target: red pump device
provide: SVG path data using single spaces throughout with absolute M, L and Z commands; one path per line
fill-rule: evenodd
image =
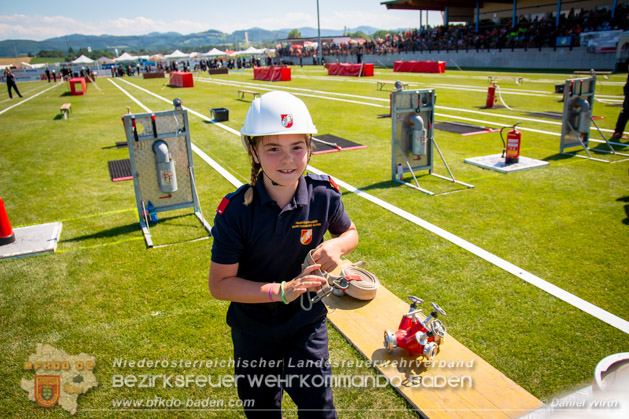
M 504 145 L 503 152 L 503 156 L 501 156 L 505 158 L 505 164 L 507 165 L 512 164 L 520 162 L 519 161 L 521 142 L 521 132 L 516 129 L 516 126 L 521 123 L 517 123 L 512 126 L 512 128 L 507 134 L 507 138 L 506 143 L 503 136 L 503 130 L 509 127 L 503 127 L 500 132 L 500 135 Z
M 496 84 L 492 83 L 488 88 L 486 103 L 485 108 L 489 109 L 494 107 L 493 106 L 496 101 L 495 96 L 496 88 Z
M 391 353 L 397 346 L 407 350 L 411 356 L 418 354 L 429 360 L 433 359 L 439 352 L 439 346 L 445 338 L 446 328 L 437 316 L 446 316 L 445 311 L 434 302 L 432 304 L 433 310 L 429 316 L 422 322 L 417 315 L 422 311 L 416 307 L 423 304 L 423 299 L 411 295 L 407 297 L 411 303 L 409 312 L 402 317 L 398 330 L 394 333 L 387 329 L 384 332 L 384 346 Z

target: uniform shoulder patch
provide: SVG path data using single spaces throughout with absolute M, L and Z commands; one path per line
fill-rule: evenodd
M 216 211 L 219 215 L 222 215 L 232 199 L 237 195 L 242 192 L 247 190 L 250 185 L 248 184 L 244 184 L 235 191 L 227 195 L 223 198 L 222 199 Z
M 340 188 L 339 187 L 329 175 L 321 175 L 309 173 L 311 174 L 306 175 L 311 179 L 327 183 L 334 189 L 338 192 L 340 192 Z
M 227 197 L 224 197 L 217 208 L 216 212 L 221 215 L 222 215 L 224 211 L 227 207 L 230 201 Z
M 328 176 L 329 180 L 330 183 L 333 188 L 338 192 L 340 192 L 340 188 L 339 187 L 332 178 L 333 177 Z

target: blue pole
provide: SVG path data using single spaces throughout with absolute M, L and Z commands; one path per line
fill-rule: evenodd
M 614 0 L 613 3 L 611 13 L 611 18 L 614 19 L 615 14 L 615 10 L 617 6 L 617 0 Z
M 479 25 L 479 1 L 477 1 L 476 6 L 476 17 L 475 32 L 478 33 Z
M 323 53 L 322 48 L 321 37 L 320 32 L 320 28 L 319 7 L 319 1 L 317 0 L 317 15 L 318 35 L 318 45 L 317 49 L 318 51 L 317 64 L 320 64 L 323 57 L 322 56 Z
M 444 24 L 447 26 L 449 23 L 449 12 L 448 7 L 445 7 L 445 20 Z
M 558 0 L 558 5 L 556 19 L 556 27 L 560 26 L 559 25 L 559 19 L 561 11 L 561 0 Z
M 513 2 L 513 6 L 512 23 L 512 28 L 515 27 L 516 15 L 517 4 L 517 0 L 514 0 Z

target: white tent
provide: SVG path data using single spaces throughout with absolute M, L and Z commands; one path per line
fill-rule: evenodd
M 81 56 L 70 62 L 73 64 L 91 64 L 95 61 L 83 55 L 81 55 Z
M 114 62 L 133 61 L 135 61 L 139 58 L 137 57 L 125 52 L 125 53 L 114 59 Z
M 260 50 L 253 47 L 250 47 L 245 50 L 236 52 L 234 55 L 259 55 L 264 53 L 264 50 Z
M 149 61 L 155 62 L 162 61 L 166 61 L 166 58 L 161 54 L 154 54 L 156 55 L 152 55 L 149 57 Z
M 97 63 L 102 64 L 113 64 L 114 62 L 114 60 L 103 56 L 96 60 Z
M 227 53 L 216 48 L 212 48 L 211 50 L 204 54 L 203 55 L 210 57 L 220 56 L 224 56 L 228 55 Z
M 176 50 L 172 53 L 165 56 L 166 59 L 172 59 L 189 58 L 189 54 L 184 53 L 178 50 Z

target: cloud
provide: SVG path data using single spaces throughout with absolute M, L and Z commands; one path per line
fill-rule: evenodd
M 175 20 L 166 22 L 143 17 L 110 19 L 99 21 L 84 21 L 62 16 L 46 16 L 0 15 L 0 39 L 25 39 L 38 41 L 70 34 L 99 35 L 107 34 L 114 35 L 140 35 L 152 32 L 176 32 L 191 33 L 209 30 L 208 24 L 186 20 Z
M 93 25 L 70 18 L 61 16 L 55 16 L 51 17 L 41 16 L 9 15 L 0 15 L 0 39 L 17 39 L 40 40 L 75 33 L 84 33 L 93 34 Z
M 115 35 L 139 35 L 154 32 L 177 32 L 186 34 L 200 32 L 210 29 L 207 24 L 188 20 L 175 20 L 166 22 L 159 20 L 155 20 L 144 17 L 137 17 L 133 18 L 119 18 L 105 21 L 102 25 L 108 29 L 104 33 Z
M 419 14 L 411 13 L 408 11 L 388 11 L 381 13 L 373 13 L 357 11 L 348 12 L 340 11 L 336 11 L 321 16 L 321 27 L 330 28 L 342 28 L 346 27 L 353 28 L 360 26 L 370 26 L 380 28 L 393 29 L 403 27 L 417 27 L 419 24 Z
M 254 26 L 270 30 L 285 29 L 304 27 L 317 27 L 316 9 L 310 13 L 290 11 L 283 13 L 275 13 L 268 16 L 258 16 L 254 19 L 247 18 L 246 13 L 226 16 L 219 19 L 208 20 L 201 15 L 197 16 L 199 21 L 178 18 L 160 20 L 139 16 L 131 18 L 124 17 L 98 20 L 82 20 L 61 16 L 45 16 L 37 15 L 27 16 L 22 14 L 0 15 L 0 39 L 13 39 L 40 40 L 72 34 L 97 35 L 141 35 L 153 32 L 177 32 L 186 34 L 215 29 L 228 33 L 249 28 Z M 338 11 L 321 13 L 321 28 L 332 29 L 354 28 L 362 25 L 388 29 L 417 26 L 419 18 L 417 14 L 404 11 L 389 11 L 385 13 L 378 13 L 362 11 Z
M 317 20 L 316 13 L 312 15 L 306 13 L 294 12 L 289 12 L 281 15 L 277 14 L 269 17 L 259 17 L 254 20 L 242 20 L 238 19 L 234 22 L 225 21 L 217 22 L 213 22 L 213 28 L 227 33 L 231 33 L 238 30 L 248 29 L 251 27 L 257 27 L 269 30 L 274 30 L 287 28 L 312 27 L 317 27 Z

